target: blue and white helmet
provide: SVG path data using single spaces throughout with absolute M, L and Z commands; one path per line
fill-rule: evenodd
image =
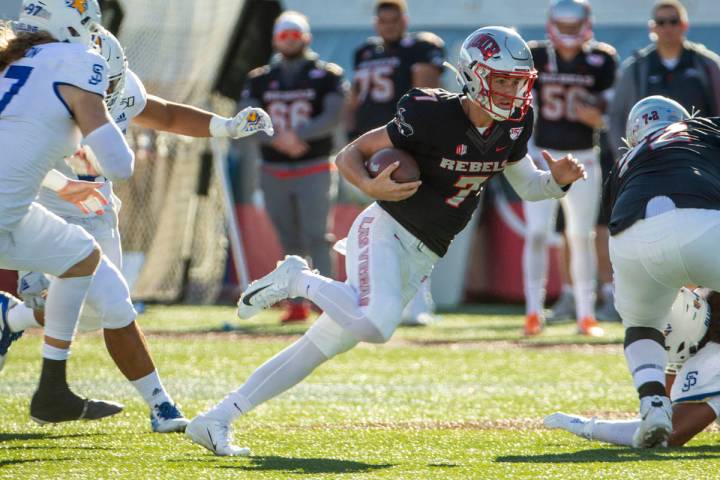
M 117 38 L 110 31 L 100 26 L 93 36 L 94 45 L 99 49 L 101 56 L 105 58 L 108 64 L 108 74 L 109 84 L 105 99 L 106 107 L 112 112 L 114 108 L 118 107 L 124 91 L 126 74 L 128 66 L 128 62 L 122 46 Z
M 707 332 L 711 319 L 711 312 L 707 300 L 697 292 L 682 287 L 672 307 L 664 332 L 665 336 L 665 347 L 668 353 L 668 370 L 677 371 L 687 359 L 696 353 L 702 340 Z
M 18 21 L 13 23 L 14 30 L 29 32 L 45 31 L 61 42 L 81 43 L 88 46 L 92 46 L 92 34 L 101 23 L 101 11 L 97 0 L 23 0 Z
M 643 140 L 653 133 L 674 123 L 684 120 L 689 119 L 691 116 L 685 108 L 677 102 L 669 98 L 658 95 L 654 95 L 645 98 L 639 101 L 634 105 L 629 114 L 626 125 L 626 136 L 625 140 L 628 147 L 632 148 L 636 146 Z

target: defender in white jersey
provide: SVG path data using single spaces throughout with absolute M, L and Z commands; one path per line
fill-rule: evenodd
M 102 98 L 107 87 L 107 62 L 91 48 L 87 40 L 100 15 L 96 1 L 87 0 L 81 8 L 61 0 L 47 0 L 35 3 L 24 2 L 18 26 L 22 33 L 15 34 L 5 25 L 0 26 L 0 144 L 4 148 L 0 163 L 3 173 L 0 177 L 0 268 L 43 271 L 55 276 L 49 287 L 46 309 L 47 323 L 43 348 L 43 363 L 40 381 L 30 405 L 30 416 L 40 423 L 104 417 L 121 411 L 122 405 L 88 400 L 73 393 L 66 383 L 66 363 L 81 307 L 96 270 L 100 272 L 108 265 L 95 241 L 81 228 L 70 225 L 34 201 L 44 179 L 51 169 L 54 159 L 72 154 L 81 142 L 95 150 L 99 167 L 121 170 L 132 165 L 134 157 L 121 133 L 110 119 Z M 4 296 L 0 301 L 3 341 L 7 331 L 7 313 L 14 303 L 13 299 Z M 58 188 L 67 199 L 68 186 L 77 185 L 91 195 L 95 194 L 96 183 L 82 184 L 70 181 Z M 116 287 L 111 278 L 109 286 Z
M 683 288 L 676 299 L 665 327 L 665 341 L 668 352 L 668 364 L 666 370 L 668 392 L 672 402 L 672 431 L 667 440 L 667 446 L 675 447 L 683 445 L 718 419 L 720 412 L 720 296 L 717 292 L 693 291 Z M 557 412 L 545 418 L 544 422 L 547 427 L 562 429 L 586 439 L 627 446 L 633 446 L 633 436 L 641 420 L 606 420 L 593 417 L 589 418 Z
M 126 131 L 131 121 L 137 117 L 144 119 L 145 126 L 160 130 L 172 130 L 194 136 L 209 136 L 211 123 L 231 126 L 223 130 L 216 131 L 217 136 L 227 133 L 235 138 L 255 133 L 261 127 L 267 130 L 271 128 L 267 114 L 259 109 L 246 109 L 234 119 L 226 119 L 183 105 L 171 104 L 156 97 L 148 97 L 142 82 L 128 67 L 121 45 L 111 33 L 100 29 L 96 42 L 110 66 L 109 78 L 117 80 L 112 87 L 124 89 L 120 92 L 109 91 L 105 98 L 118 127 Z M 86 308 L 81 316 L 79 327 L 84 331 L 103 329 L 108 350 L 124 375 L 128 378 L 148 404 L 151 411 L 151 424 L 153 431 L 162 433 L 183 430 L 187 422 L 163 387 L 139 327 L 135 322 L 135 315 L 121 316 L 108 315 L 102 301 L 107 286 L 93 281 L 88 292 Z M 94 171 L 94 166 L 86 159 L 93 154 L 81 150 L 69 159 L 58 158 L 54 167 L 67 176 L 76 178 L 77 170 L 102 184 L 100 191 L 110 200 L 101 216 L 91 211 L 85 214 L 59 196 L 55 191 L 45 188 L 41 190 L 38 200 L 41 204 L 70 223 L 83 227 L 100 245 L 108 260 L 117 268 L 121 268 L 122 254 L 117 218 L 120 206 L 112 191 L 112 182 Z M 36 271 L 21 275 L 18 289 L 26 303 L 11 310 L 8 319 L 9 330 L 16 334 L 26 327 L 39 326 L 43 321 L 43 296 L 47 279 Z M 248 120 L 249 116 L 256 116 L 254 123 Z

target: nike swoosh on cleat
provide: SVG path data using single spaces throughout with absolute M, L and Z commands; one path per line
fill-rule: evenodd
M 253 306 L 250 302 L 251 298 L 257 294 L 258 293 L 271 286 L 273 284 L 271 283 L 256 290 L 245 296 L 244 296 L 242 301 L 245 305 L 249 306 Z
M 213 440 L 212 436 L 208 428 L 206 428 L 207 433 L 214 452 L 217 452 L 217 445 Z

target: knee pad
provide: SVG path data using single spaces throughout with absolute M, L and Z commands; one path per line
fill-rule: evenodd
M 131 324 L 135 319 L 137 314 L 131 301 L 128 286 L 117 268 L 103 256 L 88 293 L 87 302 L 94 312 L 100 319 L 102 328 L 111 329 L 123 328 Z
M 340 326 L 327 315 L 323 314 L 308 330 L 304 335 L 329 359 L 354 347 L 359 341 L 350 332 Z

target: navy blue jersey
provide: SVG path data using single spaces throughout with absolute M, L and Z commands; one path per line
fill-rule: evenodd
M 591 42 L 573 59 L 567 62 L 557 55 L 550 41 L 530 42 L 535 67 L 538 72 L 538 78 L 533 87 L 537 111 L 537 121 L 534 142 L 539 147 L 561 150 L 582 150 L 592 148 L 596 142 L 593 128 L 580 122 L 575 113 L 575 105 L 579 102 L 588 103 L 605 110 L 602 92 L 612 87 L 615 81 L 617 62 L 617 55 L 613 47 L 603 43 Z
M 604 194 L 606 206 L 611 212 L 609 227 L 611 235 L 618 234 L 645 217 L 645 211 L 648 201 L 657 196 L 668 196 L 680 208 L 720 209 L 720 118 L 698 118 L 675 123 L 656 133 L 628 152 L 619 160 L 605 185 Z
M 250 71 L 242 96 L 256 99 L 260 102 L 258 106 L 266 110 L 270 116 L 276 131 L 295 130 L 310 119 L 323 113 L 323 102 L 326 95 L 333 92 L 344 94 L 343 73 L 339 66 L 313 58 L 308 58 L 292 79 L 286 79 L 278 62 Z M 325 137 L 308 141 L 309 149 L 302 157 L 292 158 L 268 146 L 262 146 L 262 156 L 264 162 L 297 162 L 329 155 L 333 147 L 333 137 L 329 135 Z
M 387 124 L 386 129 L 394 146 L 410 153 L 418 163 L 422 184 L 413 197 L 397 202 L 383 201 L 377 202 L 403 226 L 440 256 L 444 255 L 455 235 L 463 229 L 478 205 L 478 197 L 488 179 L 504 170 L 507 163 L 521 160 L 527 153 L 527 143 L 533 128 L 533 112 L 531 108 L 521 121 L 494 122 L 482 135 L 471 122 L 462 107 L 462 95 L 448 92 L 442 89 L 413 89 L 399 101 L 395 118 Z
M 353 89 L 358 103 L 355 115 L 355 131 L 351 133 L 356 136 L 383 125 L 392 119 L 398 101 L 412 86 L 412 66 L 418 63 L 427 63 L 441 68 L 444 57 L 444 43 L 440 38 L 428 31 L 409 34 L 399 41 L 388 45 L 379 37 L 371 37 L 354 52 L 354 66 Z

